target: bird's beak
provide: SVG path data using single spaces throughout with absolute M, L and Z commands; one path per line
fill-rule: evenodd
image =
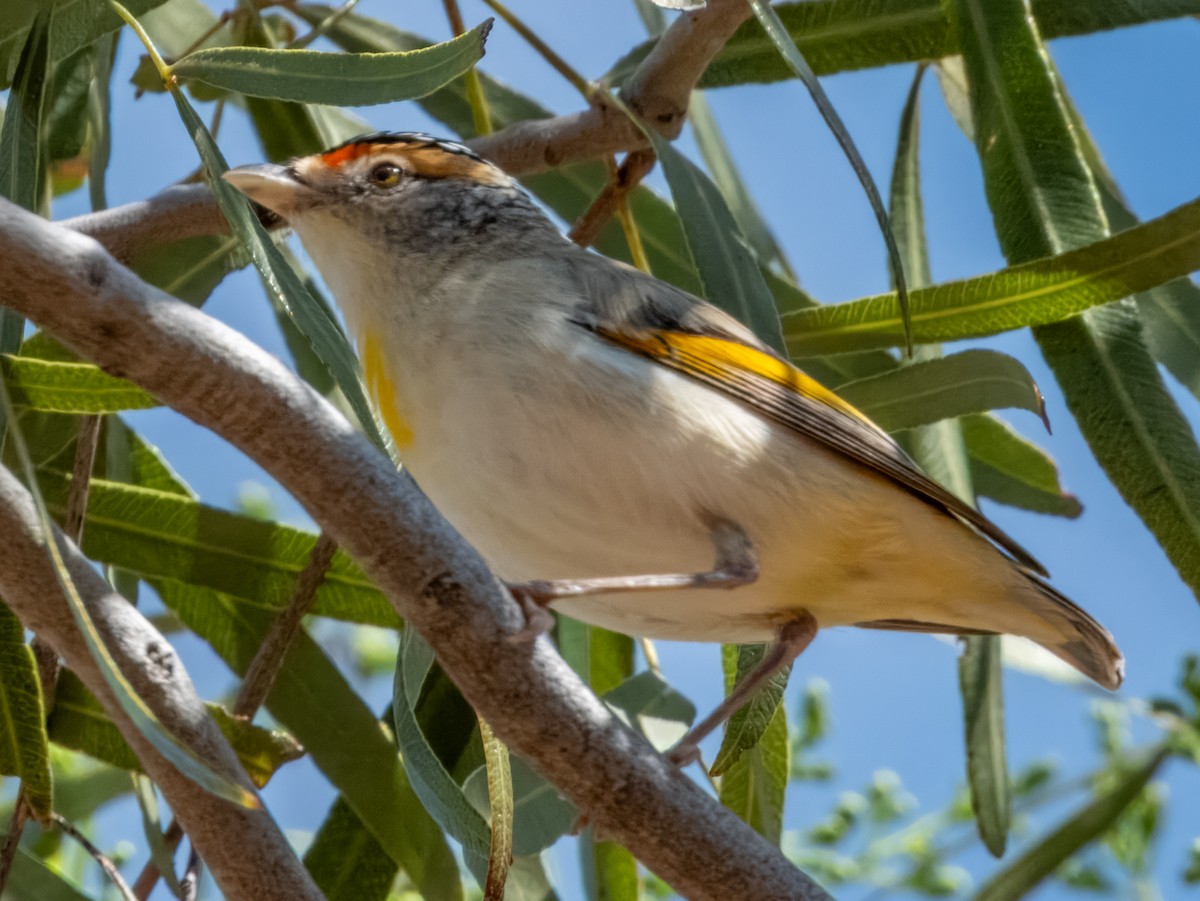
M 290 168 L 276 164 L 260 164 L 243 166 L 225 172 L 223 178 L 235 188 L 256 203 L 275 213 L 286 220 L 291 215 L 311 205 L 317 194 L 312 188 L 298 180 Z

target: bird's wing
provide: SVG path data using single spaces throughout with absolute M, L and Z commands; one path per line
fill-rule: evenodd
M 1046 575 L 1042 565 L 994 523 L 924 474 L 890 436 L 853 407 L 763 344 L 742 323 L 710 304 L 627 267 L 614 268 L 603 258 L 591 257 L 578 271 L 587 300 L 576 321 L 611 343 L 684 374 L 738 400 L 774 422 L 784 425 L 885 477 L 927 503 L 973 527 L 1034 573 Z

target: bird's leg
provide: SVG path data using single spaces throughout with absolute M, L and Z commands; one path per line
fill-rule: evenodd
M 741 527 L 727 520 L 712 517 L 709 532 L 717 553 L 714 568 L 706 572 L 587 578 L 583 579 L 535 580 L 508 584 L 509 589 L 526 614 L 527 628 L 513 637 L 516 641 L 533 638 L 553 627 L 553 620 L 544 609 L 557 600 L 600 594 L 674 590 L 692 588 L 734 588 L 752 583 L 758 579 L 759 566 L 752 542 Z
M 810 644 L 817 632 L 817 620 L 809 613 L 805 611 L 782 625 L 775 641 L 768 649 L 757 667 L 737 683 L 729 695 L 703 720 L 697 724 L 665 754 L 677 766 L 685 766 L 699 759 L 699 742 L 720 726 L 756 695 L 761 688 L 777 673 L 796 659 Z

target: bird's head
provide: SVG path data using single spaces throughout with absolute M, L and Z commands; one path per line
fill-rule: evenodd
M 358 137 L 321 153 L 279 164 L 241 166 L 225 173 L 225 179 L 252 200 L 271 211 L 295 229 L 310 251 L 314 240 L 322 244 L 382 240 L 390 252 L 401 255 L 411 252 L 426 254 L 467 241 L 509 237 L 534 224 L 540 229 L 550 224 L 513 179 L 463 145 L 419 133 L 382 132 Z

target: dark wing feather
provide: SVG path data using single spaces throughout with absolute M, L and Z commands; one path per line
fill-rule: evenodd
M 612 343 L 694 378 L 742 402 L 772 420 L 814 440 L 888 478 L 923 501 L 973 527 L 1031 571 L 1045 576 L 1046 572 L 1039 562 L 995 524 L 923 473 L 890 436 L 849 405 L 800 371 L 755 337 L 744 325 L 710 304 L 634 270 L 588 254 L 572 259 L 586 301 L 577 321 Z

